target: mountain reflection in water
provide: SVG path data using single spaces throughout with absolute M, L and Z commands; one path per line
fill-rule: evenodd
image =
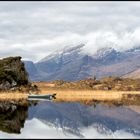
M 95 105 L 97 106 L 91 106 L 85 105 L 78 103 L 57 103 L 46 101 L 41 101 L 35 106 L 30 106 L 27 111 L 17 113 L 14 118 L 11 118 L 11 120 L 20 120 L 20 115 L 25 116 L 22 120 L 21 122 L 26 118 L 25 124 L 21 123 L 13 123 L 13 127 L 18 126 L 16 125 L 21 125 L 20 129 L 21 129 L 20 134 L 10 134 L 4 132 L 9 132 L 4 129 L 0 128 L 1 132 L 0 133 L 0 138 L 70 138 L 68 137 L 81 138 L 140 138 L 140 106 L 131 107 L 127 106 L 111 106 L 100 104 Z M 4 117 L 0 117 L 0 122 Z M 10 126 L 5 126 L 5 128 Z M 3 124 L 5 123 L 3 120 Z M 12 131 L 15 133 L 17 132 Z

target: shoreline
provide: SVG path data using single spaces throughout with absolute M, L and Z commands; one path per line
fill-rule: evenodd
M 109 99 L 107 100 L 112 99 L 119 99 L 123 97 L 121 96 L 128 95 L 140 95 L 140 91 L 117 91 L 113 90 L 115 91 L 111 90 L 110 91 L 98 90 L 68 90 L 70 89 L 63 90 L 47 89 L 49 90 L 44 89 L 46 90 L 41 90 L 39 94 L 47 94 L 56 93 L 56 98 L 75 98 L 92 99 L 90 98 L 97 99 L 102 99 L 100 100 Z
M 39 93 L 41 94 L 45 94 L 56 93 L 56 100 L 53 101 L 58 102 L 79 102 L 83 103 L 90 104 L 93 102 L 99 102 L 103 103 L 108 102 L 116 104 L 129 104 L 133 103 L 140 104 L 139 102 L 140 98 L 140 91 L 106 91 L 100 90 L 96 91 L 90 90 L 70 90 L 66 89 L 68 90 L 43 90 Z
M 52 100 L 55 102 L 78 102 L 82 103 L 91 104 L 95 102 L 107 103 L 122 104 L 122 103 L 125 104 L 125 103 L 129 104 L 133 103 L 140 104 L 139 102 L 140 100 L 140 91 L 102 91 L 84 90 L 53 90 L 47 89 L 49 90 L 44 89 L 46 90 L 41 90 L 39 94 L 51 94 L 56 93 L 56 99 Z M 28 93 L 12 92 L 1 92 L 0 95 L 0 102 L 5 101 L 23 102 L 26 102 L 28 99 Z

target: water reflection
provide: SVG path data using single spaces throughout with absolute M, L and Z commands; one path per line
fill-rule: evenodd
M 1 131 L 6 132 L 10 132 L 19 133 L 21 134 L 16 134 L 0 133 L 0 137 L 5 138 L 67 138 L 71 137 L 76 138 L 140 138 L 140 106 L 112 106 L 105 105 L 101 104 L 97 104 L 96 106 L 91 106 L 85 105 L 78 103 L 57 103 L 46 101 L 39 101 L 36 106 L 33 105 L 25 109 L 17 109 L 14 115 L 1 114 L 0 121 L 0 126 Z M 12 122 L 7 125 L 4 125 L 10 120 Z M 16 130 L 10 128 L 17 128 Z
M 94 127 L 99 133 L 104 134 L 110 134 L 118 130 L 125 130 L 125 131 L 130 133 L 139 135 L 140 127 L 140 116 L 138 113 L 127 107 L 123 106 L 115 107 L 117 106 L 107 106 L 99 104 L 95 106 L 82 105 L 78 103 L 59 103 L 45 102 L 41 102 L 38 106 L 29 108 L 29 117 L 27 118 L 31 119 L 35 118 L 47 125 L 55 126 L 57 128 L 62 128 L 63 132 L 66 133 L 70 133 L 76 135 L 80 137 L 84 137 L 84 136 L 81 131 L 81 130 L 85 128 Z
M 9 102 L 10 101 L 3 101 L 5 102 L 0 102 L 0 130 L 4 132 L 11 133 L 15 133 L 19 134 L 21 133 L 21 129 L 25 127 L 24 126 L 25 121 L 28 117 L 28 107 L 32 104 L 36 105 L 35 104 L 35 102 L 30 102 L 30 103 L 26 101 L 26 102 L 23 103 L 25 104 L 21 104 L 13 101 Z
M 18 107 L 13 105 L 13 106 L 6 104 L 2 106 L 4 107 L 0 110 L 0 130 L 8 133 L 20 133 L 21 128 L 25 127 L 24 126 L 25 120 L 26 119 L 28 115 L 27 114 L 27 107 Z M 4 103 L 1 103 L 1 107 L 2 105 Z

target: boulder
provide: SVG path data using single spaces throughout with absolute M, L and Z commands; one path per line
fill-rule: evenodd
M 5 58 L 0 60 L 0 90 L 9 90 L 9 89 L 13 90 L 15 88 L 16 90 L 16 88 L 21 86 L 25 86 L 29 85 L 28 74 L 26 71 L 25 66 L 24 68 L 24 64 L 21 60 L 21 57 L 19 56 L 15 57 L 11 57 Z

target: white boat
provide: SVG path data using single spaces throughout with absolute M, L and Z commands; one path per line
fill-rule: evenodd
M 41 94 L 43 95 L 37 94 L 32 94 L 27 97 L 30 99 L 46 99 L 51 100 L 57 98 L 54 96 L 56 96 L 55 92 L 54 94 Z

